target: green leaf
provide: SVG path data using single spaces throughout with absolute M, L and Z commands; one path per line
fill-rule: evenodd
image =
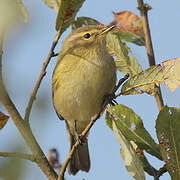
M 106 112 L 106 121 L 108 126 L 112 129 L 112 121 L 114 120 L 115 123 L 117 127 L 122 133 L 128 141 L 133 141 L 137 144 L 139 148 L 145 150 L 152 155 L 158 157 L 156 158 L 162 159 L 159 148 L 159 145 L 156 144 L 151 136 L 145 128 L 144 129 L 143 123 L 140 117 L 134 112 L 129 108 L 121 104 L 114 106 L 109 106 Z
M 174 59 L 163 62 L 163 66 L 159 65 L 152 66 L 144 71 L 143 71 L 136 75 L 132 77 L 127 81 L 124 83 L 121 89 L 121 93 L 124 95 L 135 94 L 141 94 L 145 92 L 151 95 L 154 95 L 154 88 L 155 84 L 159 84 L 161 82 L 165 83 L 168 88 L 173 91 L 174 90 L 180 85 L 180 78 L 179 80 L 180 74 L 180 70 L 179 72 L 180 66 L 180 58 L 175 58 L 177 59 Z
M 128 74 L 127 73 L 131 76 L 130 77 L 135 75 L 142 71 L 142 69 L 140 65 L 138 63 L 136 57 L 133 56 L 129 57 L 128 54 L 130 51 L 130 50 L 125 43 L 123 43 L 119 37 L 118 35 L 113 32 L 109 32 L 111 33 L 108 33 L 107 38 L 106 36 L 107 48 L 108 50 L 111 55 L 116 56 L 116 60 L 115 60 L 118 70 L 124 74 Z
M 140 180 L 145 180 L 145 177 L 143 168 L 142 164 L 130 142 L 125 138 L 117 126 L 114 120 L 112 122 L 112 127 L 116 137 L 117 138 L 119 142 L 122 147 L 120 150 L 120 153 L 124 161 L 126 168 L 132 177 L 133 176 L 135 179 Z
M 5 126 L 9 118 L 9 116 L 6 116 L 4 113 L 0 112 L 0 130 Z
M 53 9 L 57 12 L 58 12 L 61 1 L 62 0 L 43 0 L 44 2 L 48 7 Z
M 61 2 L 59 8 L 58 14 L 56 20 L 56 28 L 57 32 L 58 30 L 61 26 L 61 33 L 63 33 L 70 25 L 74 20 L 75 17 L 77 13 L 81 7 L 82 5 L 85 1 L 86 0 L 61 0 Z
M 140 46 L 145 46 L 145 42 L 144 33 L 138 34 L 131 32 L 119 31 L 115 33 L 119 36 L 120 39 L 126 41 L 126 42 L 130 42 Z
M 84 25 L 99 25 L 99 22 L 97 20 L 87 17 L 78 17 L 72 24 L 72 29 L 76 29 L 83 26 Z
M 180 109 L 169 107 L 165 106 L 160 112 L 157 119 L 156 124 L 156 131 L 157 135 L 160 145 L 160 149 L 163 159 L 167 166 L 167 169 L 171 176 L 171 179 L 174 180 L 180 179 L 180 132 L 179 134 L 180 128 Z

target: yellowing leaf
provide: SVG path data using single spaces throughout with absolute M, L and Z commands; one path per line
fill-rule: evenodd
M 9 118 L 9 116 L 7 116 L 1 112 L 0 113 L 0 130 L 4 127 L 7 122 L 7 121 Z
M 127 169 L 131 176 L 135 178 L 137 180 L 145 180 L 144 169 L 143 171 L 143 166 L 133 147 L 129 141 L 125 138 L 121 132 L 117 127 L 115 122 L 113 119 L 112 123 L 112 127 L 116 137 L 118 140 L 118 141 L 122 147 L 120 150 L 120 153 L 122 157 L 124 160 L 125 165 Z
M 28 22 L 28 15 L 27 11 L 22 2 L 22 0 L 18 0 L 18 4 L 22 15 L 24 18 L 24 23 L 27 24 Z
M 0 2 L 0 33 L 4 31 L 8 28 L 12 27 L 19 19 L 21 17 L 21 13 L 22 13 L 19 5 L 16 0 L 6 0 L 2 1 L 2 0 Z
M 128 54 L 130 51 L 130 50 L 125 43 L 122 42 L 120 38 L 116 33 L 112 32 L 111 32 L 107 34 L 106 40 L 107 48 L 110 54 L 114 56 L 116 56 L 116 61 L 115 59 L 116 65 L 118 70 L 124 74 L 127 74 L 127 72 L 130 76 L 131 77 L 141 72 L 142 70 L 141 66 L 138 63 L 136 57 L 133 56 L 129 57 Z
M 61 26 L 61 33 L 62 33 L 71 25 L 74 20 L 75 17 L 77 13 L 81 7 L 85 0 L 61 0 L 58 13 L 56 20 L 56 30 L 58 30 Z
M 53 9 L 57 12 L 58 12 L 61 1 L 62 0 L 43 0 L 48 7 Z
M 180 84 L 180 58 L 175 58 L 177 59 L 174 59 L 163 62 L 163 66 L 159 65 L 152 66 L 144 71 L 132 77 L 122 85 L 121 93 L 124 95 L 135 94 L 141 94 L 145 92 L 151 95 L 153 95 L 154 94 L 152 86 L 149 85 L 157 85 L 160 83 L 165 83 L 168 88 L 172 91 L 174 91 Z
M 175 59 L 168 60 L 163 62 L 163 67 L 162 67 L 163 72 L 161 72 L 165 75 L 166 81 L 164 82 L 167 87 L 172 91 L 174 91 L 180 84 L 180 58 L 173 58 Z

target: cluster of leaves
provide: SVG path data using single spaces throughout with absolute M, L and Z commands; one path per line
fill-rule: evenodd
M 96 20 L 89 17 L 76 17 L 77 12 L 78 12 L 85 0 L 43 0 L 46 4 L 57 12 L 56 26 L 56 30 L 61 29 L 61 34 L 70 26 L 74 29 L 86 25 L 98 25 L 104 27 L 108 27 L 116 24 L 115 30 L 107 35 L 107 48 L 110 54 L 115 57 L 117 69 L 124 74 L 129 74 L 131 78 L 124 83 L 121 89 L 121 95 L 130 95 L 146 93 L 154 96 L 154 87 L 163 82 L 173 92 L 180 84 L 180 70 L 179 72 L 180 64 L 180 58 L 165 61 L 160 65 L 156 65 L 145 70 L 142 69 L 135 56 L 129 56 L 130 49 L 127 46 L 125 42 L 130 42 L 140 46 L 145 46 L 145 41 L 141 19 L 134 13 L 128 11 L 116 12 L 118 13 L 113 12 L 115 19 L 106 26 Z M 107 107 L 106 116 L 106 120 L 107 124 L 113 131 L 122 147 L 120 151 L 121 155 L 124 159 L 125 165 L 129 173 L 136 179 L 141 180 L 145 180 L 144 170 L 149 174 L 153 176 L 157 176 L 158 171 L 150 165 L 143 153 L 145 151 L 160 160 L 162 160 L 166 163 L 168 171 L 173 179 L 180 179 L 180 148 L 178 131 L 180 128 L 180 110 L 176 108 L 172 108 L 165 106 L 160 112 L 156 121 L 156 130 L 159 144 L 156 144 L 154 140 L 144 127 L 143 122 L 139 116 L 128 107 L 121 105 Z M 20 14 L 24 16 L 24 21 L 27 22 L 28 16 L 26 11 L 21 1 L 21 0 L 14 1 L 14 6 L 18 7 Z M 3 128 L 9 117 L 0 112 L 0 129 Z M 58 164 L 54 159 L 50 159 L 52 164 Z M 7 3 L 11 3 L 12 0 L 8 0 Z

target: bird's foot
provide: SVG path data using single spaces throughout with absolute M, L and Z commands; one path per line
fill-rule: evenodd
M 107 103 L 114 106 L 118 104 L 116 100 L 115 99 L 115 94 L 113 93 L 111 94 L 109 94 L 105 95 L 104 99 L 104 103 Z

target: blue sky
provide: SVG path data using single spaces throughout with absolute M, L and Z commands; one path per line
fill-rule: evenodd
M 29 14 L 29 19 L 28 24 L 22 24 L 14 28 L 14 32 L 9 34 L 4 46 L 3 65 L 4 78 L 8 91 L 19 111 L 23 114 L 29 98 L 30 94 L 39 75 L 41 68 L 43 62 L 46 58 L 56 33 L 55 28 L 56 12 L 50 9 L 40 0 L 24 0 L 24 4 Z M 51 80 L 53 69 L 57 58 L 53 58 L 47 69 L 47 73 L 38 92 L 36 101 L 33 107 L 30 121 L 33 132 L 46 155 L 50 148 L 57 148 L 60 154 L 60 158 L 61 164 L 66 159 L 69 149 L 69 144 L 64 122 L 58 120 L 52 105 L 51 92 Z M 89 173 L 78 173 L 76 177 L 69 176 L 66 172 L 66 179 L 79 180 L 85 178 L 86 180 L 95 179 L 102 179 L 106 180 L 113 179 L 124 179 L 129 180 L 133 179 L 126 170 L 122 159 L 120 156 L 120 147 L 112 131 L 107 127 L 103 116 L 96 123 L 91 130 L 89 137 L 89 145 L 91 160 L 91 169 Z M 180 26 L 179 22 L 180 16 L 179 11 L 180 3 L 178 0 L 170 1 L 163 1 L 157 0 L 148 2 L 153 8 L 149 13 L 149 20 L 151 31 L 154 50 L 156 59 L 156 63 L 160 63 L 165 60 L 179 57 L 179 34 Z M 139 15 L 137 8 L 137 2 L 129 0 L 125 1 L 118 0 L 104 1 L 89 0 L 84 3 L 77 16 L 86 16 L 94 18 L 103 23 L 107 24 L 113 20 L 113 16 L 112 11 L 116 12 L 126 10 L 131 11 Z M 144 125 L 157 142 L 155 131 L 155 121 L 158 111 L 155 99 L 151 96 L 145 94 L 133 96 L 126 96 L 118 98 L 118 103 L 126 105 L 131 108 L 143 119 Z M 29 151 L 11 119 L 10 119 L 4 129 L 0 133 L 0 151 L 9 151 L 15 146 L 21 145 L 25 151 Z M 46 179 L 36 164 L 30 162 L 24 161 L 24 172 L 21 177 L 22 180 L 32 180 L 36 177 L 39 180 Z M 173 93 L 162 84 L 162 92 L 165 104 L 172 106 L 179 107 L 180 103 L 180 87 Z M 146 54 L 146 49 L 132 44 L 128 44 L 132 50 L 132 54 L 136 56 L 139 62 L 145 70 L 148 66 L 148 62 Z M 158 170 L 163 164 L 154 158 L 152 158 L 148 155 L 150 161 Z M 56 53 L 61 46 L 63 40 L 71 30 L 69 29 L 62 36 L 56 49 Z M 167 173 L 160 179 L 165 180 L 171 179 Z M 148 180 L 154 179 L 152 177 L 146 176 Z M 0 109 L 5 112 L 1 104 Z

